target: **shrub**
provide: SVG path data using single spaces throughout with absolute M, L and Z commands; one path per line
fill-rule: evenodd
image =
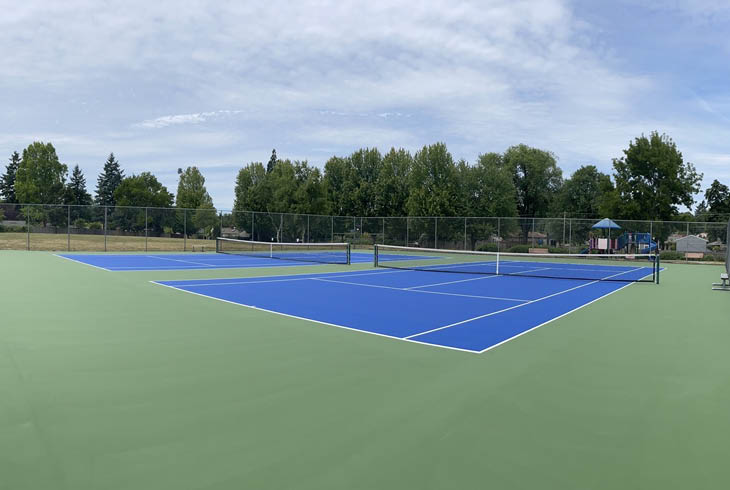
M 567 249 L 563 248 L 549 248 L 549 253 L 560 254 L 566 254 L 570 252 Z
M 86 220 L 82 218 L 79 218 L 75 220 L 74 219 L 73 224 L 74 228 L 80 229 L 84 229 L 86 228 L 88 224 Z
M 507 252 L 516 253 L 528 253 L 530 248 L 532 248 L 528 245 L 517 245 L 510 247 Z
M 99 230 L 103 229 L 103 224 L 100 222 L 92 222 L 88 224 L 88 229 L 93 230 Z
M 478 247 L 478 251 L 493 252 L 497 252 L 498 250 L 498 245 L 493 243 L 488 243 L 482 245 Z
M 684 259 L 683 254 L 673 251 L 664 251 L 660 252 L 660 259 L 663 260 L 680 260 Z

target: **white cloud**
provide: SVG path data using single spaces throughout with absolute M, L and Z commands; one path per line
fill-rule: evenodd
M 149 128 L 153 129 L 176 125 L 187 124 L 199 124 L 218 117 L 226 116 L 243 112 L 236 110 L 221 110 L 215 111 L 187 114 L 170 115 L 158 117 L 154 119 L 146 120 L 132 126 L 143 128 Z
M 0 83 L 0 153 L 23 148 L 33 134 L 49 137 L 69 159 L 86 165 L 93 176 L 111 150 L 131 169 L 145 169 L 162 174 L 189 164 L 234 167 L 252 160 L 266 160 L 273 147 L 282 157 L 305 158 L 320 166 L 330 154 L 345 154 L 361 146 L 418 148 L 434 141 L 445 141 L 455 157 L 473 161 L 478 154 L 525 142 L 557 153 L 566 172 L 585 162 L 597 163 L 605 172 L 632 138 L 658 128 L 685 142 L 685 158 L 699 162 L 696 154 L 730 154 L 720 141 L 727 104 L 710 93 L 682 99 L 660 75 L 627 64 L 585 19 L 577 17 L 569 0 L 520 0 L 401 2 L 381 0 L 362 1 L 176 2 L 171 0 L 110 2 L 30 0 L 6 10 L 0 20 L 0 53 L 5 68 Z M 226 177 L 216 174 L 215 204 L 231 207 L 234 173 Z M 722 2 L 703 2 L 715 19 L 726 17 Z M 692 2 L 676 1 L 669 8 L 690 13 Z M 708 165 L 708 176 L 718 169 Z

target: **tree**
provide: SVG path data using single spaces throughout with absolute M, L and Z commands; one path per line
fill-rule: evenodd
M 88 205 L 92 204 L 92 198 L 86 189 L 86 180 L 81 170 L 78 165 L 75 165 L 65 191 L 64 204 L 75 205 Z
M 148 172 L 143 173 L 124 178 L 121 183 L 114 192 L 114 199 L 117 206 L 154 207 L 171 207 L 173 203 L 174 197 L 172 193 L 168 192 L 167 188 L 160 183 L 154 175 Z
M 557 216 L 565 214 L 572 216 L 591 218 L 596 217 L 600 214 L 600 207 L 604 192 L 613 188 L 609 175 L 601 173 L 595 165 L 585 165 L 576 170 L 569 179 L 566 179 L 554 203 L 553 214 Z
M 522 145 L 510 147 L 504 154 L 503 159 L 504 165 L 511 169 L 516 192 L 518 213 L 523 216 L 538 217 L 547 215 L 552 201 L 562 185 L 562 171 L 558 166 L 554 155 L 550 152 Z
M 409 194 L 408 182 L 413 159 L 409 152 L 403 149 L 392 148 L 383 158 L 375 185 L 375 215 L 380 216 L 403 216 L 407 215 L 406 206 Z
M 98 176 L 97 183 L 96 196 L 95 200 L 97 204 L 104 206 L 115 206 L 115 192 L 122 182 L 124 178 L 124 173 L 115 157 L 111 152 L 108 158 L 104 165 L 102 173 Z
M 309 166 L 307 161 L 296 161 L 294 164 L 295 177 L 297 184 L 292 211 L 296 213 L 313 214 L 326 214 L 329 212 L 328 207 L 326 191 L 321 171 L 318 168 Z
M 495 153 L 480 154 L 477 162 L 473 167 L 464 163 L 457 166 L 462 180 L 462 191 L 465 201 L 466 215 L 474 217 L 481 217 L 466 220 L 466 230 L 471 249 L 485 246 L 485 244 L 478 245 L 477 242 L 491 241 L 492 236 L 496 236 L 498 220 L 493 217 L 509 217 L 517 215 L 516 194 L 511 170 L 504 165 L 502 155 Z M 500 234 L 503 236 L 516 226 L 516 221 L 502 220 Z M 497 246 L 493 243 L 489 246 Z
M 61 203 L 64 193 L 64 185 L 68 167 L 60 162 L 52 143 L 34 142 L 24 150 L 22 160 L 17 170 L 15 185 L 15 190 L 18 201 L 22 203 L 56 204 Z
M 6 203 L 18 203 L 15 188 L 16 175 L 21 161 L 19 153 L 16 151 L 11 155 L 9 164 L 6 167 L 6 172 L 0 178 L 0 195 Z
M 376 184 L 382 162 L 382 157 L 379 151 L 375 148 L 364 148 L 356 151 L 349 157 L 351 164 L 356 185 L 354 197 L 355 213 L 360 216 L 372 216 L 376 215 L 377 200 L 376 193 Z
M 707 221 L 725 221 L 730 213 L 730 188 L 716 180 L 715 179 L 705 193 L 705 199 L 702 204 L 706 203 L 708 215 Z
M 212 229 L 217 223 L 216 211 L 211 198 L 205 187 L 205 179 L 197 167 L 193 166 L 188 168 L 184 171 L 178 168 L 179 180 L 176 198 L 176 204 L 178 208 L 194 209 L 191 218 L 191 222 L 196 230 L 206 230 L 206 236 L 208 230 Z
M 465 184 L 467 213 L 471 216 L 487 217 L 492 216 L 508 217 L 517 215 L 516 191 L 512 176 L 511 169 L 505 166 L 502 156 L 494 152 L 486 154 L 479 155 L 477 165 L 468 168 L 467 182 Z
M 265 210 L 269 199 L 269 190 L 266 184 L 266 169 L 261 162 L 252 162 L 240 170 L 237 176 L 234 192 L 234 197 L 233 222 L 238 229 L 250 232 L 254 231 L 258 234 L 252 238 L 262 240 L 264 238 L 260 235 L 262 229 L 252 222 L 251 211 L 258 211 Z
M 134 175 L 124 178 L 113 194 L 116 206 L 124 206 L 160 208 L 168 208 L 172 206 L 174 197 L 157 179 L 154 175 L 148 172 L 144 172 L 139 175 Z M 116 208 L 115 213 L 115 219 L 123 228 L 138 231 L 145 229 L 145 225 L 157 233 L 161 232 L 165 226 L 172 225 L 172 213 L 160 213 L 158 209 L 146 212 L 142 209 L 124 209 Z
M 351 159 L 338 157 L 329 158 L 325 165 L 324 181 L 330 210 L 335 216 L 354 216 L 356 207 L 355 192 L 358 186 L 354 170 Z
M 643 135 L 635 139 L 624 152 L 624 156 L 613 160 L 616 189 L 621 201 L 622 218 L 631 219 L 648 219 L 669 220 L 678 214 L 678 204 L 690 208 L 694 201 L 694 195 L 699 191 L 702 174 L 697 173 L 692 163 L 684 161 L 674 142 L 665 134 L 660 135 L 653 131 L 648 138 Z
M 274 149 L 273 148 L 272 153 L 266 168 L 266 172 L 267 174 L 271 172 L 274 168 L 278 160 L 277 159 L 276 150 Z
M 179 208 L 185 208 L 196 209 L 202 206 L 212 207 L 212 199 L 205 186 L 205 179 L 197 167 L 193 166 L 184 170 L 178 169 L 179 179 L 176 198 L 176 206 Z
M 429 146 L 425 146 L 415 154 L 409 180 L 410 190 L 407 205 L 409 216 L 454 216 L 463 215 L 464 203 L 459 191 L 459 183 L 456 168 L 452 157 L 443 143 L 438 143 Z

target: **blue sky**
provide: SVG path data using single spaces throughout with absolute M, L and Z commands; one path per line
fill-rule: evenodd
M 197 165 L 203 172 L 217 208 L 231 209 L 236 172 L 250 161 L 267 161 L 273 147 L 281 158 L 304 159 L 321 168 L 331 155 L 346 155 L 360 147 L 416 149 L 443 140 L 455 158 L 474 162 L 479 154 L 523 143 L 555 152 L 566 176 L 583 164 L 595 164 L 605 173 L 634 137 L 655 130 L 669 134 L 683 153 L 704 175 L 705 188 L 716 178 L 730 185 L 730 37 L 730 2 L 702 0 L 624 2 L 544 0 L 455 2 L 333 1 L 200 2 L 146 1 L 103 2 L 74 0 L 59 2 L 27 1 L 6 5 L 0 18 L 0 154 L 0 163 L 35 140 L 53 142 L 63 163 L 84 169 L 91 192 L 108 153 L 115 152 L 127 174 L 151 171 L 174 193 L 177 183 L 176 168 Z

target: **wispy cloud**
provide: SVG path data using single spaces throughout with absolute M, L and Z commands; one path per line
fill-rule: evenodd
M 157 118 L 143 121 L 132 125 L 135 127 L 156 129 L 175 125 L 192 124 L 199 124 L 217 118 L 240 113 L 244 111 L 234 110 L 220 110 L 215 111 L 187 114 L 183 114 L 162 116 Z

